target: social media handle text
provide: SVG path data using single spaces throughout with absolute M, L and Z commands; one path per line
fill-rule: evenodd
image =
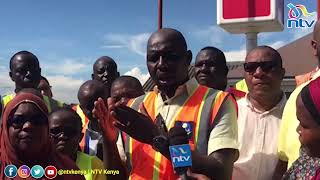
M 113 175 L 119 175 L 119 170 L 100 169 L 94 169 L 80 170 L 76 170 L 70 169 L 72 170 L 65 170 L 61 169 L 59 170 L 58 171 L 58 175 L 65 175 L 63 174 L 69 175 L 67 174 L 71 175 L 75 175 L 79 174 L 80 175 L 92 174 L 96 174 Z

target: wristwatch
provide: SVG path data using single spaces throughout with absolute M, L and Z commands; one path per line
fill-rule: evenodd
M 157 152 L 162 152 L 166 151 L 166 150 L 169 146 L 168 138 L 166 136 L 162 135 L 159 135 L 155 137 L 154 136 L 152 146 L 154 150 L 159 151 Z

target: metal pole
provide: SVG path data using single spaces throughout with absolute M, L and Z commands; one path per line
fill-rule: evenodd
M 158 29 L 161 29 L 162 27 L 162 7 L 163 3 L 162 0 L 158 0 Z
M 248 53 L 253 49 L 256 47 L 257 47 L 257 34 L 259 33 L 255 32 L 250 32 L 246 33 L 246 53 Z
M 320 0 L 318 0 L 317 3 L 317 19 L 320 19 Z

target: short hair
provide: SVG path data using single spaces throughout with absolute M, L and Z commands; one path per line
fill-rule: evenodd
M 280 62 L 280 66 L 283 67 L 282 57 L 281 56 L 279 52 L 273 48 L 269 46 L 263 45 L 262 46 L 258 46 L 250 51 L 247 55 L 248 55 L 252 52 L 253 52 L 257 50 L 267 50 L 271 52 L 272 54 L 271 53 L 272 58 L 279 61 Z
M 12 65 L 14 60 L 16 56 L 21 55 L 29 55 L 33 56 L 33 57 L 36 61 L 39 67 L 39 61 L 37 57 L 32 53 L 28 51 L 20 51 L 16 53 L 10 58 L 10 70 L 12 70 Z
M 50 84 L 46 77 L 42 76 L 41 75 L 41 80 L 43 80 L 48 83 L 49 86 Z
M 106 96 L 101 98 L 106 98 L 108 97 L 110 93 L 106 87 L 102 82 L 95 80 L 89 80 L 85 82 L 80 86 L 80 87 L 78 91 L 78 98 L 79 100 L 81 95 L 86 95 L 90 94 L 91 95 L 102 96 Z M 93 93 L 88 93 L 89 91 L 92 92 L 93 90 L 98 91 Z M 84 90 L 88 92 L 85 93 L 83 92 Z
M 93 66 L 93 71 L 94 69 L 94 67 L 98 65 L 97 64 L 101 61 L 107 61 L 107 63 L 109 63 L 113 65 L 116 71 L 117 71 L 117 64 L 114 59 L 108 56 L 102 56 L 98 58 L 95 62 Z
M 229 69 L 228 68 L 225 55 L 223 51 L 215 47 L 211 46 L 207 46 L 203 48 L 202 48 L 198 54 L 202 51 L 206 50 L 214 52 L 217 56 L 217 57 L 219 60 L 219 64 L 223 65 L 224 67 L 225 65 L 225 70 L 228 72 Z
M 114 80 L 114 82 L 113 82 L 111 87 L 112 87 L 118 83 L 124 83 L 128 84 L 128 86 L 134 87 L 138 87 L 140 90 L 140 86 L 142 90 L 143 89 L 142 85 L 138 79 L 132 76 L 124 75 L 123 75 L 119 77 Z
M 73 117 L 75 121 L 75 123 L 79 125 L 82 130 L 82 120 L 80 116 L 79 116 L 77 112 L 72 109 L 68 107 L 61 107 L 51 112 L 48 117 L 49 117 L 53 114 L 59 112 L 65 112 L 70 113 Z

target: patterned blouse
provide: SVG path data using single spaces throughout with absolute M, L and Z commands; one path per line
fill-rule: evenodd
M 296 160 L 284 175 L 282 179 L 285 180 L 313 180 L 316 174 L 316 172 L 320 167 L 320 158 L 312 157 L 308 156 L 306 152 L 305 151 L 301 149 L 300 153 L 300 157 Z

